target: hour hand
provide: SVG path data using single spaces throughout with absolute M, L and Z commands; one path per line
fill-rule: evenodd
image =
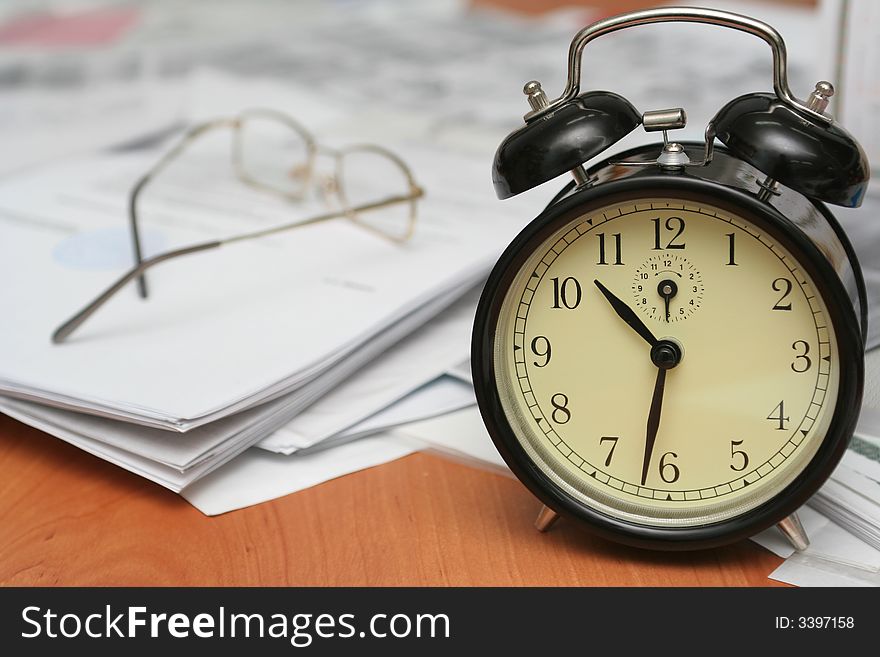
M 609 290 L 598 280 L 594 280 L 595 284 L 609 302 L 617 315 L 653 347 L 658 343 L 657 339 L 632 309 L 628 306 Z

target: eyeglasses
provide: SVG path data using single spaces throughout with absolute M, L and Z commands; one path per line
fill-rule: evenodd
M 284 113 L 266 109 L 246 110 L 233 118 L 215 120 L 194 126 L 135 184 L 129 196 L 129 219 L 135 266 L 56 330 L 52 336 L 53 343 L 61 343 L 122 288 L 136 278 L 139 296 L 148 298 L 148 290 L 145 272 L 163 262 L 186 255 L 215 249 L 221 246 L 276 234 L 335 219 L 345 218 L 381 237 L 396 243 L 406 242 L 413 235 L 417 214 L 417 202 L 424 194 L 407 165 L 397 155 L 379 145 L 365 144 L 336 149 L 320 145 L 302 125 Z M 221 239 L 203 242 L 143 258 L 138 201 L 148 184 L 207 132 L 229 127 L 233 132 L 231 155 L 236 178 L 250 187 L 293 201 L 304 200 L 310 188 L 316 187 L 326 203 L 337 207 L 319 215 Z M 334 160 L 333 173 L 320 178 L 316 173 L 316 160 L 321 154 Z

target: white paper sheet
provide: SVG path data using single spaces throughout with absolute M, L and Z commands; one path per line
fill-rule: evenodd
M 184 97 L 181 81 L 146 81 L 140 84 L 107 84 L 84 88 L 65 88 L 58 90 L 31 89 L 0 93 L 0 136 L 5 146 L 0 156 L 0 175 L 7 175 L 37 165 L 123 143 L 137 135 L 165 128 L 182 121 Z
M 183 490 L 182 495 L 207 515 L 215 515 L 292 493 L 333 478 L 393 459 L 424 447 L 422 442 L 384 432 L 374 435 L 383 429 L 417 417 L 425 417 L 474 403 L 471 386 L 443 375 L 344 433 L 289 455 L 273 454 L 254 448 Z
M 439 297 L 424 314 L 404 319 L 361 349 L 355 357 L 336 366 L 311 383 L 309 396 L 296 392 L 181 434 L 81 413 L 77 413 L 31 402 L 0 397 L 0 406 L 15 407 L 21 413 L 66 427 L 73 432 L 156 462 L 184 471 L 210 455 L 228 441 L 243 440 L 241 434 L 251 432 L 268 418 L 280 413 L 296 426 L 332 421 L 334 416 L 327 417 L 327 405 L 343 407 L 340 416 L 349 417 L 348 406 L 358 409 L 354 416 L 357 422 L 381 410 L 397 397 L 400 390 L 405 394 L 441 373 L 467 345 L 459 333 L 473 315 L 474 302 L 472 295 L 448 305 L 451 297 Z M 405 372 L 383 364 L 389 359 L 399 359 L 402 355 L 407 365 Z M 365 400 L 358 397 L 366 391 L 378 392 Z M 346 421 L 331 435 L 350 426 L 352 422 Z M 427 324 L 419 327 L 428 317 L 433 318 Z
M 58 424 L 44 417 L 36 417 L 23 412 L 16 406 L 4 403 L 1 410 L 9 416 L 68 442 L 85 451 L 178 493 L 185 484 L 196 480 L 219 465 L 235 457 L 249 446 L 246 442 L 228 443 L 223 445 L 207 459 L 183 472 L 176 468 L 170 467 L 95 440 L 71 430 L 66 423 Z
M 0 289 L 0 301 L 17 319 L 0 327 L 0 391 L 163 428 L 186 430 L 297 388 L 335 359 L 347 357 L 368 337 L 378 333 L 426 300 L 486 272 L 500 250 L 543 201 L 533 199 L 529 212 L 498 204 L 492 192 L 485 160 L 409 146 L 402 153 L 427 191 L 414 240 L 403 246 L 389 244 L 343 220 L 171 261 L 150 272 L 151 298 L 143 303 L 132 289 L 124 290 L 62 346 L 47 341 L 53 329 L 124 270 L 122 261 L 91 256 L 94 252 L 128 253 L 124 205 L 130 183 L 156 159 L 157 152 L 104 155 L 58 166 L 0 184 L 0 275 L 18 284 Z M 168 185 L 145 204 L 146 243 L 152 252 L 257 226 L 280 223 L 305 210 L 251 191 L 239 191 L 215 162 L 221 151 L 225 168 L 229 136 L 219 135 L 178 172 L 168 171 Z
M 460 362 L 450 369 L 448 373 L 462 381 L 473 385 L 473 380 L 470 360 L 469 358 Z
M 289 423 L 261 442 L 258 446 L 272 452 L 289 454 L 340 433 L 403 397 L 408 393 L 438 376 L 459 362 L 468 349 L 474 313 L 480 290 L 475 289 L 447 310 L 436 317 L 418 331 L 385 352 L 354 376 L 341 383 Z
M 876 549 L 880 549 L 880 484 L 841 464 L 817 493 L 810 499 L 809 504 L 858 538 Z
M 417 448 L 407 441 L 383 435 L 359 440 L 327 450 L 303 456 L 274 454 L 258 449 L 251 449 L 223 467 L 182 491 L 183 497 L 207 515 L 217 515 L 280 497 L 346 474 L 391 461 L 413 452 Z
M 402 425 L 418 422 L 447 414 L 475 405 L 476 401 L 472 386 L 448 374 L 444 374 L 410 393 L 378 412 L 344 431 L 307 448 L 299 449 L 292 453 L 301 454 L 331 448 L 337 445 L 370 435 L 391 430 Z
M 409 438 L 424 444 L 428 450 L 434 451 L 460 461 L 512 476 L 511 472 L 499 454 L 487 432 L 481 418 L 479 411 L 476 407 L 470 407 L 450 414 L 402 426 L 394 431 L 393 435 Z
M 377 354 L 395 343 L 441 309 L 449 305 L 454 292 L 428 303 L 431 308 L 421 314 L 404 318 L 351 357 L 337 364 L 311 382 L 307 391 L 298 391 L 248 410 L 194 429 L 184 435 L 28 402 L 0 397 L 0 409 L 29 424 L 33 425 L 171 489 L 178 491 L 288 422 L 310 404 L 333 388 L 345 377 L 357 377 L 356 372 Z
M 873 587 L 880 586 L 880 578 L 877 573 L 798 553 L 788 559 L 770 575 L 771 579 L 801 587 Z
M 364 338 L 386 329 L 398 316 L 412 310 L 420 300 L 464 284 L 491 264 L 485 254 L 475 257 L 450 247 L 388 245 L 349 225 L 328 225 L 268 243 L 242 244 L 240 248 L 168 263 L 151 277 L 154 298 L 143 304 L 131 294 L 122 294 L 66 345 L 50 345 L 50 331 L 112 278 L 51 261 L 59 241 L 46 238 L 46 229 L 9 224 L 11 215 L 0 212 L 0 221 L 6 217 L 0 249 L 2 276 L 22 284 L 3 287 L 0 296 L 18 321 L 0 327 L 0 341 L 3 345 L 0 389 L 117 417 L 183 429 L 218 418 L 300 385 L 331 359 L 357 348 Z M 491 241 L 477 237 L 472 244 Z
M 810 536 L 811 544 L 804 552 L 795 553 L 770 575 L 771 578 L 800 586 L 880 586 L 880 552 L 859 540 L 833 522 L 828 522 L 824 527 Z

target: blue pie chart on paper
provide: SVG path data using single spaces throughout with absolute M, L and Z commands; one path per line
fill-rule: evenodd
M 133 265 L 134 259 L 130 233 L 127 227 L 107 227 L 73 234 L 57 244 L 52 253 L 53 259 L 62 266 L 78 270 L 100 271 L 125 269 Z M 141 246 L 144 256 L 159 253 L 165 244 L 164 236 L 158 230 L 142 230 Z

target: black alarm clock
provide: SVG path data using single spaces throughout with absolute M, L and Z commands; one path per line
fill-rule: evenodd
M 488 279 L 477 310 L 472 342 L 472 370 L 480 412 L 496 447 L 513 472 L 544 505 L 535 524 L 543 531 L 560 515 L 581 523 L 601 536 L 632 545 L 662 549 L 706 548 L 736 541 L 776 524 L 799 550 L 809 543 L 795 512 L 828 477 L 847 447 L 859 414 L 863 386 L 867 304 L 860 267 L 848 239 L 825 204 L 858 207 L 866 189 L 870 168 L 861 147 L 826 111 L 834 87 L 821 81 L 805 102 L 788 90 L 785 43 L 772 27 L 748 17 L 710 9 L 659 8 L 608 18 L 579 31 L 569 48 L 567 89 L 551 102 L 536 81 L 524 86 L 530 106 L 525 125 L 505 138 L 494 160 L 493 179 L 498 197 L 509 198 L 569 171 L 575 177 L 506 249 Z M 771 45 L 775 92 L 745 94 L 725 104 L 706 127 L 704 143 L 674 143 L 667 132 L 685 125 L 684 109 L 639 112 L 622 96 L 606 91 L 580 91 L 581 51 L 595 38 L 624 28 L 658 22 L 708 23 L 754 34 Z M 587 167 L 582 166 L 639 126 L 662 133 L 662 142 L 621 153 Z

